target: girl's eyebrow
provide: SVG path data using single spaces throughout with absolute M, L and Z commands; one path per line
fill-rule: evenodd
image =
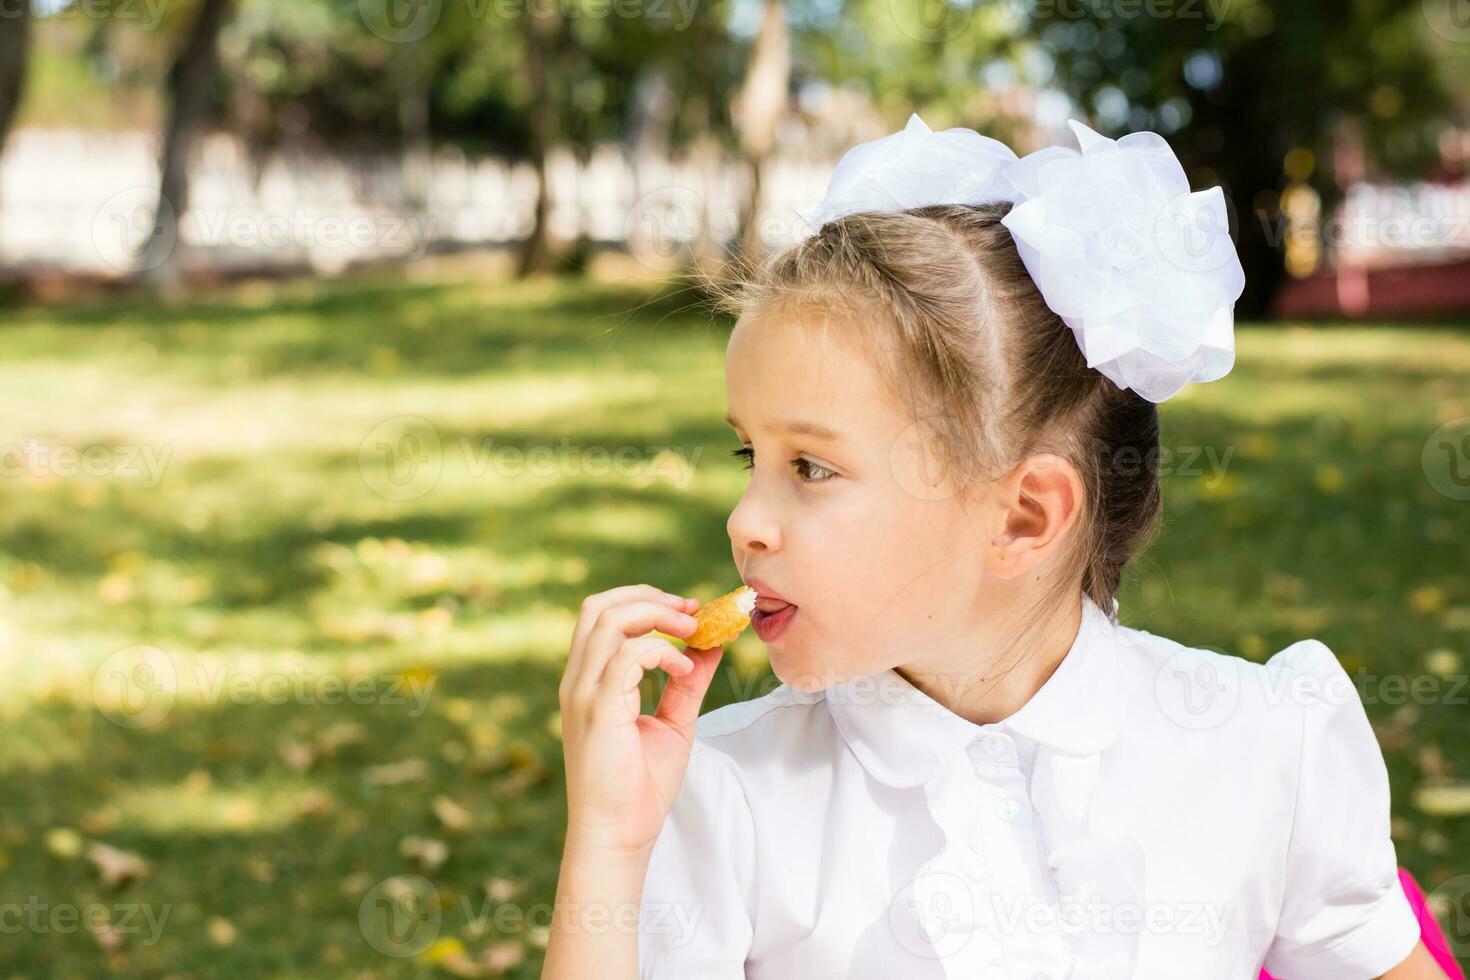
M 833 429 L 814 422 L 798 419 L 790 419 L 776 427 L 776 431 L 799 435 L 803 435 L 820 440 L 831 442 L 842 441 L 842 434 Z M 739 422 L 729 413 L 725 413 L 724 420 L 734 428 L 740 428 Z

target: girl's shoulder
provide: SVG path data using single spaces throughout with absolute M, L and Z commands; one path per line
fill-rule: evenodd
M 1116 635 L 1121 667 L 1134 708 L 1142 709 L 1133 716 L 1157 714 L 1163 721 L 1184 732 L 1215 732 L 1225 735 L 1275 721 L 1290 728 L 1299 728 L 1311 714 L 1330 711 L 1363 714 L 1363 703 L 1356 684 L 1333 651 L 1318 638 L 1305 638 L 1292 643 L 1259 662 L 1209 647 L 1194 647 L 1139 629 L 1118 626 Z
M 811 748 L 830 743 L 823 735 L 832 731 L 832 722 L 826 706 L 826 691 L 800 692 L 784 683 L 763 695 L 712 709 L 696 720 L 695 751 L 724 757 L 724 765 L 746 773 L 769 769 L 791 759 L 793 747 L 803 744 Z
M 1191 647 L 1139 630 L 1119 629 L 1120 670 L 1127 678 L 1128 701 L 1114 758 L 1126 770 L 1172 773 L 1175 786 L 1197 781 L 1199 790 L 1233 794 L 1297 828 L 1332 819 L 1333 808 L 1388 807 L 1387 767 L 1358 686 L 1330 647 L 1315 637 L 1297 640 L 1259 662 L 1208 648 Z

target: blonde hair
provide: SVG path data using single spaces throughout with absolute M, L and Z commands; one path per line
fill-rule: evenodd
M 719 279 L 704 277 L 715 307 L 738 318 L 780 310 L 833 312 L 854 341 L 879 357 L 880 371 L 915 420 L 924 420 L 959 485 L 1000 478 L 1031 453 L 1052 452 L 1072 462 L 1086 487 L 1086 503 L 1066 561 L 1066 573 L 1042 601 L 1066 594 L 1078 585 L 1110 617 L 1124 566 L 1150 543 L 1161 521 L 1158 407 L 1089 368 L 1072 332 L 1044 302 L 1001 221 L 1010 204 L 978 205 L 934 205 L 901 212 L 859 212 L 825 223 L 816 234 L 779 250 L 759 264 L 741 262 Z

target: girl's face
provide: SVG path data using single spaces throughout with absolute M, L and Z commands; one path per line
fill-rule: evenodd
M 981 515 L 987 512 L 935 483 L 934 455 L 925 455 L 921 427 L 908 418 L 861 349 L 816 315 L 772 314 L 740 320 L 729 340 L 726 367 L 729 420 L 745 447 L 750 473 L 747 487 L 726 523 L 736 563 L 747 583 L 777 594 L 798 608 L 776 635 L 758 620 L 777 677 L 797 690 L 816 691 L 847 679 L 933 657 L 942 644 L 971 639 L 986 589 L 983 551 L 990 538 Z

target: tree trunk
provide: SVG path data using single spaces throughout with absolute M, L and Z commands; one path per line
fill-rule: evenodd
M 142 251 L 139 270 L 154 285 L 172 289 L 180 284 L 182 276 L 178 260 L 178 225 L 188 206 L 188 156 L 203 125 L 209 104 L 209 85 L 218 61 L 218 37 L 232 5 L 232 0 L 200 0 L 197 16 L 175 57 L 166 80 L 169 109 L 163 140 L 159 197 L 150 238 Z
M 416 213 L 422 213 L 427 205 L 432 157 L 429 98 L 424 76 L 424 67 L 417 46 L 399 43 L 396 47 L 396 67 L 398 75 L 398 112 L 401 143 L 400 163 L 404 205 Z
M 529 237 L 522 243 L 516 273 L 519 278 L 551 271 L 554 265 L 549 236 L 548 220 L 550 205 L 547 157 L 551 135 L 548 117 L 553 108 L 546 66 L 552 41 L 559 27 L 558 17 L 552 8 L 548 7 L 543 12 L 525 14 L 527 49 L 527 71 L 534 101 L 529 116 L 530 125 L 529 156 L 537 178 L 537 190 L 533 226 Z
M 732 116 L 752 177 L 748 193 L 740 208 L 740 223 L 737 248 L 742 256 L 753 261 L 759 258 L 764 249 L 758 225 L 764 163 L 774 147 L 776 127 L 785 112 L 790 76 L 790 38 L 784 0 L 766 0 L 761 21 L 742 88 L 732 107 Z
M 0 153 L 3 148 L 21 100 L 28 66 L 31 26 L 30 0 L 0 0 Z

